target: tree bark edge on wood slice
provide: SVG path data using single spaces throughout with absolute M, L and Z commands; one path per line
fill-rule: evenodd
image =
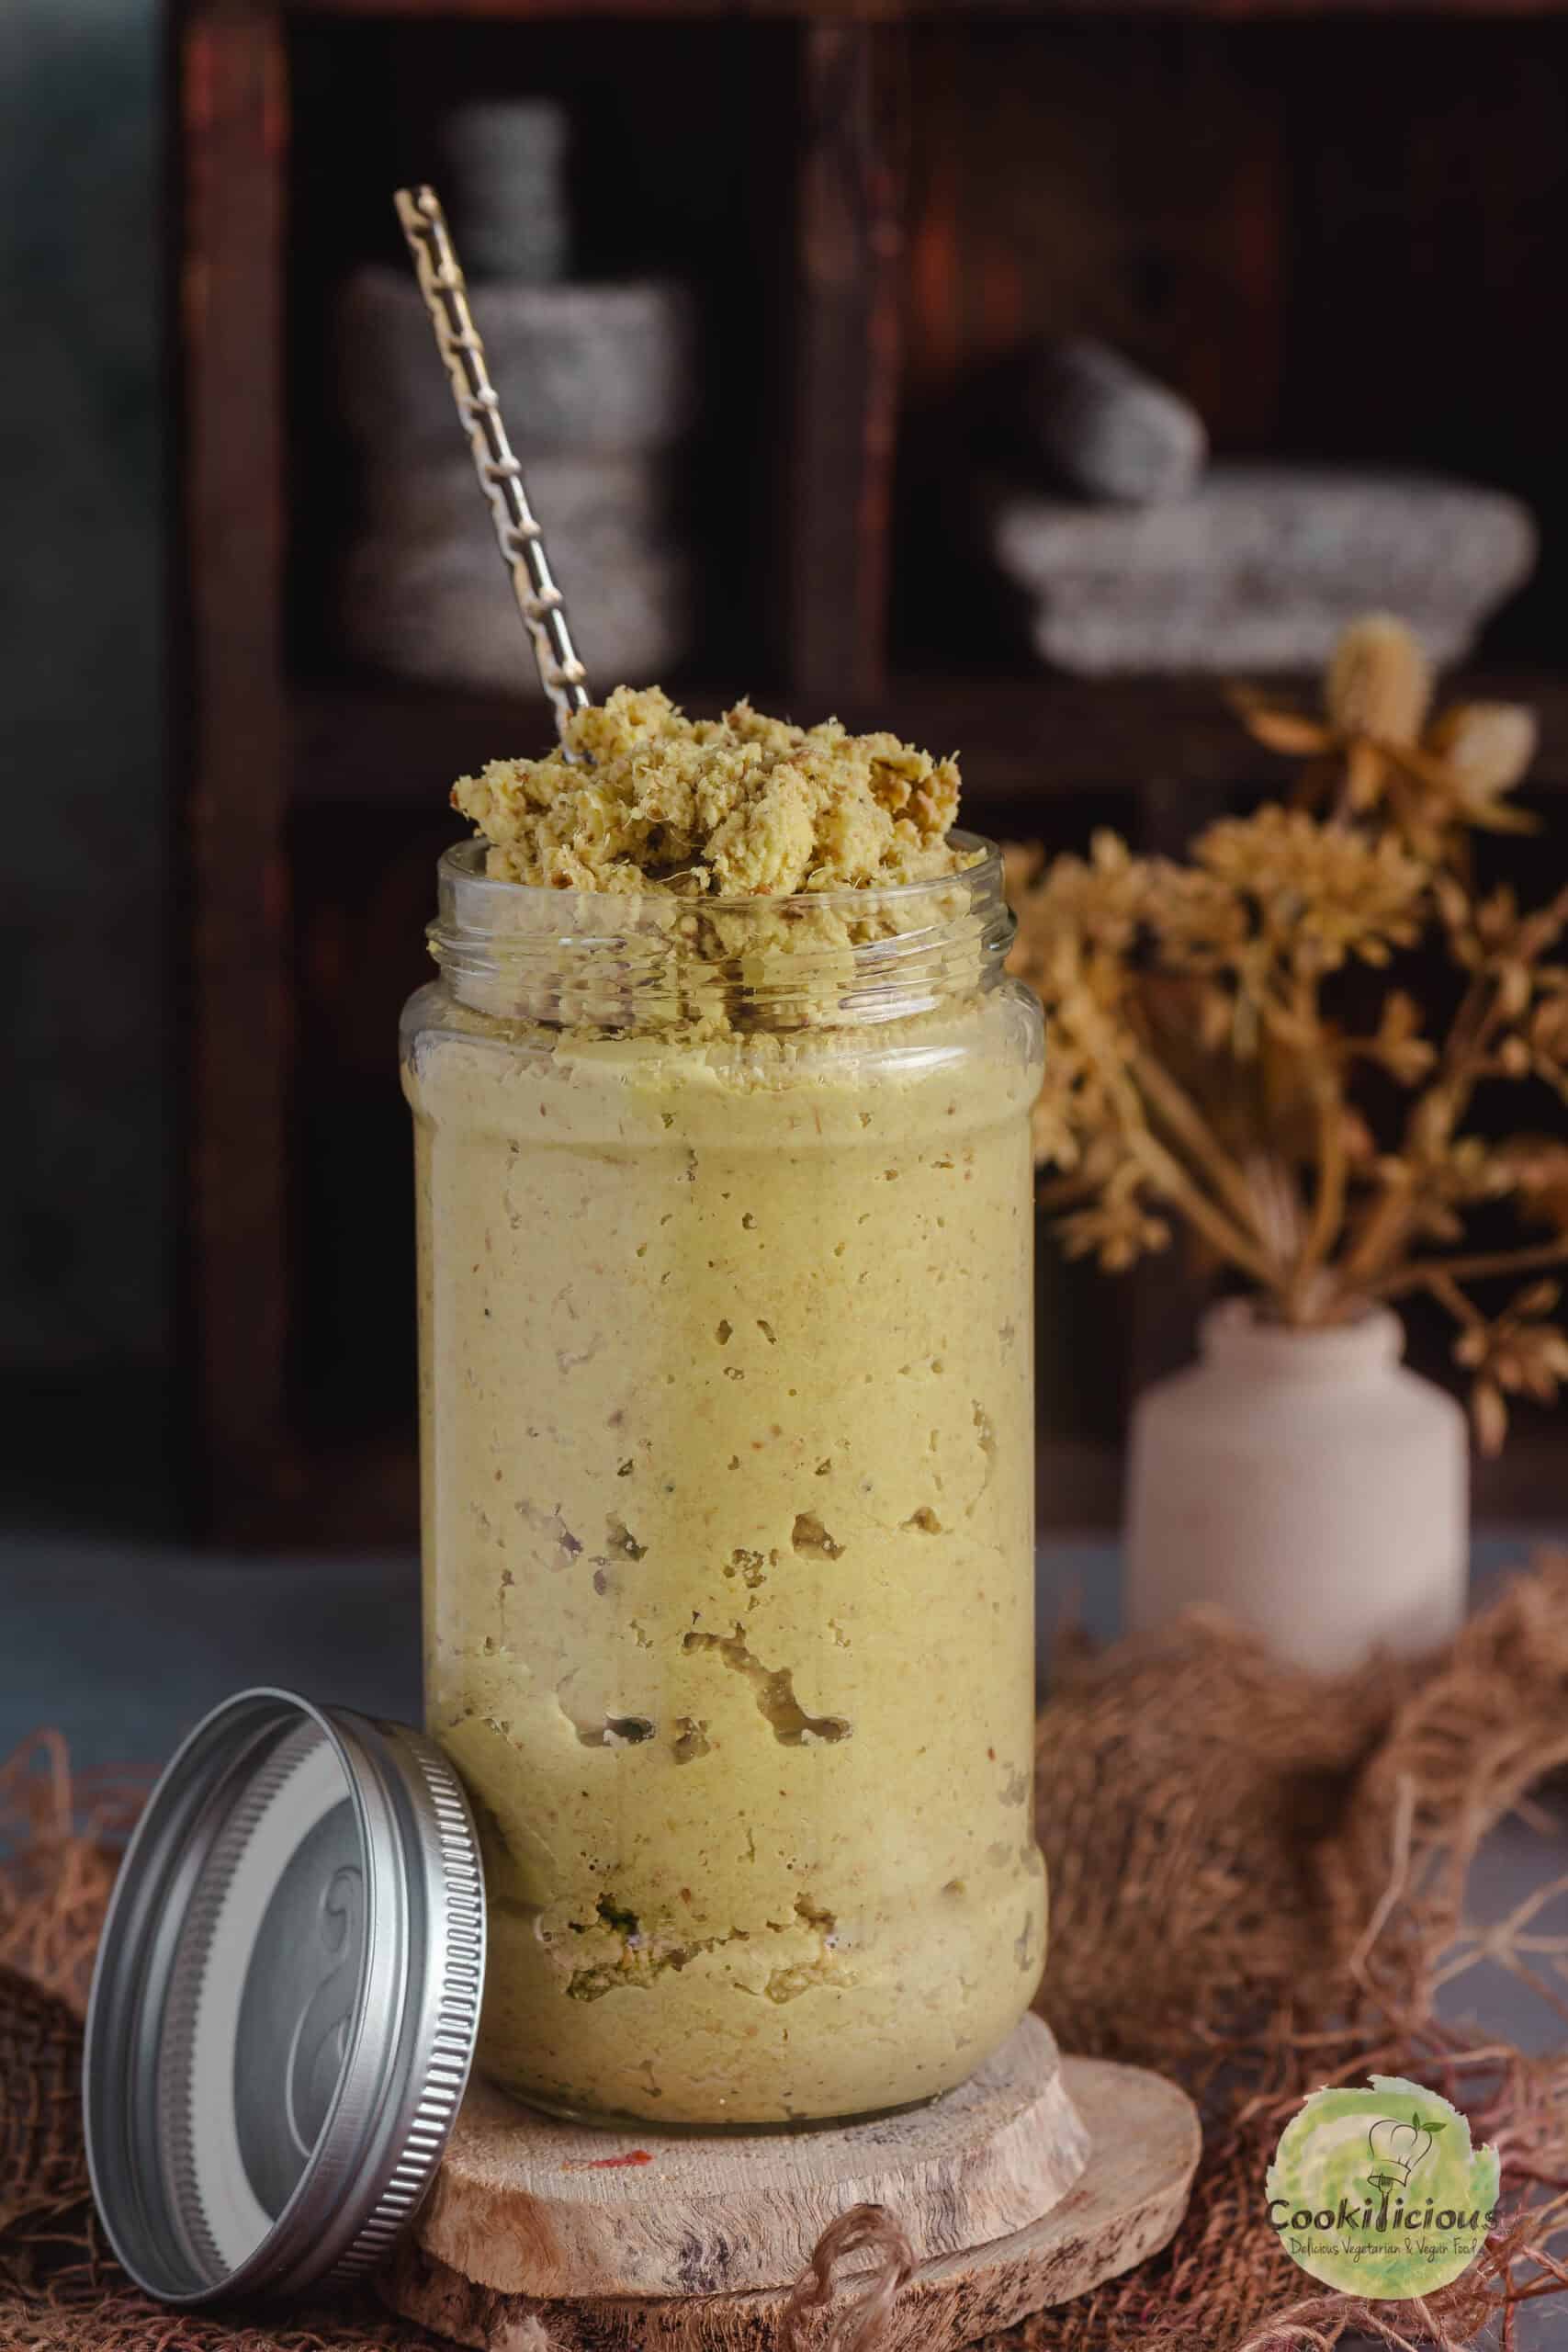
M 1089 2139 L 1063 2086 L 1060 2052 L 1043 2020 L 1029 2015 L 965 2083 L 925 2106 L 848 2124 L 795 2131 L 660 2132 L 649 2122 L 607 2130 L 536 2114 L 484 2083 L 472 2086 L 416 2233 L 424 2251 L 478 2285 L 530 2297 L 674 2296 L 787 2288 L 802 2273 L 827 2225 L 856 2203 L 882 2203 L 897 2211 L 918 2263 L 1002 2237 L 1037 2219 L 1072 2188 L 1089 2159 Z
M 1179 2088 L 1144 2070 L 1095 2060 L 1066 2060 L 1062 2080 L 1094 2143 L 1089 2162 L 1076 2184 L 1044 2217 L 999 2239 L 924 2263 L 898 2297 L 876 2352 L 952 2352 L 1041 2308 L 1068 2301 L 1147 2258 L 1169 2242 L 1184 2212 L 1201 2143 L 1196 2109 Z M 775 2346 L 789 2290 L 779 2287 L 746 2293 L 648 2296 L 530 2297 L 477 2284 L 419 2245 L 415 2233 L 405 2240 L 381 2280 L 381 2293 L 390 2308 L 478 2352 L 761 2352 Z M 804 2343 L 824 2342 L 835 2319 L 861 2292 L 864 2282 L 851 2277 L 827 2305 L 802 2321 Z

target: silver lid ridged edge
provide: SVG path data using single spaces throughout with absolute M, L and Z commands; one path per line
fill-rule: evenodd
M 422 2094 L 406 2128 L 400 2153 L 374 2209 L 324 2282 L 330 2288 L 362 2277 L 384 2257 L 427 2196 L 457 2114 L 471 2069 L 484 1978 L 485 1927 L 482 1878 L 475 1833 L 466 1797 L 454 1773 L 427 1739 L 406 1734 L 412 1761 L 427 1787 L 446 1893 L 446 1915 L 430 2053 Z
M 130 1844 L 109 1906 L 88 2009 L 82 2089 L 89 2171 L 100 2215 L 116 2255 L 137 2283 L 166 2302 L 190 2308 L 243 2293 L 288 2297 L 359 2278 L 387 2254 L 431 2188 L 468 2082 L 479 2024 L 485 1961 L 484 1890 L 477 1836 L 462 1784 L 432 1742 L 408 1726 L 320 1705 L 281 1690 L 237 1693 L 195 1727 L 161 1778 Z M 205 2086 L 195 2078 L 189 2032 L 215 1917 L 300 1733 L 332 1749 L 352 1804 L 367 1883 L 367 1921 L 351 2035 L 326 2118 L 293 2189 L 255 2244 L 225 2268 L 208 2215 L 190 2132 Z

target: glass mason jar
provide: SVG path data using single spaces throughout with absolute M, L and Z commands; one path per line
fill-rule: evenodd
M 427 1720 L 472 1791 L 485 1843 L 491 1928 L 480 2064 L 534 2104 L 581 2116 L 715 2127 L 841 2119 L 918 2102 L 962 2081 L 1003 2039 L 1030 2004 L 1043 1960 L 1044 1872 L 1032 1833 L 1032 1102 L 1041 1073 L 1038 1005 L 1001 967 L 1011 933 L 995 852 L 942 881 L 780 900 L 569 893 L 487 879 L 478 842 L 443 857 L 432 944 L 441 974 L 405 1010 L 402 1072 L 417 1130 Z

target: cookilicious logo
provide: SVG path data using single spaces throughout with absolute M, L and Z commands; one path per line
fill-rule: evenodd
M 1310 2095 L 1284 2132 L 1266 2180 L 1267 2217 L 1297 2266 L 1324 2283 L 1372 2299 L 1402 2299 L 1448 2284 L 1468 2268 L 1482 2246 L 1499 2197 L 1499 2160 L 1494 2147 L 1472 2152 L 1467 2120 L 1445 2099 L 1404 2079 L 1373 2075 L 1364 2089 L 1326 2089 Z

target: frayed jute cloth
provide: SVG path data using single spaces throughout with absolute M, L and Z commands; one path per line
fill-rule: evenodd
M 1038 1730 L 1039 1828 L 1053 1878 L 1051 1956 L 1042 2001 L 1065 2048 L 1152 2064 L 1183 2083 L 1201 2104 L 1207 2141 L 1190 2212 L 1170 2248 L 1130 2275 L 989 2340 L 1000 2352 L 1290 2352 L 1368 2335 L 1391 2346 L 1511 2345 L 1525 2304 L 1568 2288 L 1568 2045 L 1542 2057 L 1436 2019 L 1438 1996 L 1482 1961 L 1509 1971 L 1568 2022 L 1568 1797 L 1549 1784 L 1568 1767 L 1568 1558 L 1548 1558 L 1520 1576 L 1441 1654 L 1418 1665 L 1377 1664 L 1342 1681 L 1282 1669 L 1233 1626 L 1198 1615 L 1159 1640 L 1091 1655 L 1069 1642 Z M 81 2014 L 98 1926 L 139 1793 L 122 1782 L 73 1781 L 60 1740 L 44 1734 L 0 1773 L 0 2352 L 426 2352 L 435 2339 L 383 2311 L 373 2293 L 288 2314 L 172 2315 L 135 2292 L 107 2252 L 89 2206 L 77 2110 Z M 1317 2289 L 1283 2254 L 1265 2218 L 1263 2173 L 1284 2123 L 1308 2090 L 1377 2072 L 1411 2077 L 1450 2098 L 1501 2154 L 1503 2199 L 1483 2255 L 1462 2279 L 1419 2303 L 1364 2303 Z M 910 2267 L 897 2215 L 862 2207 L 832 2225 L 794 2295 L 786 2338 L 822 2352 L 820 2311 L 835 2281 L 856 2288 L 833 2333 L 834 2352 L 870 2352 Z M 1511 1814 L 1540 1838 L 1538 1890 L 1508 1918 L 1482 1927 L 1466 1911 L 1470 1866 L 1485 1834 Z

